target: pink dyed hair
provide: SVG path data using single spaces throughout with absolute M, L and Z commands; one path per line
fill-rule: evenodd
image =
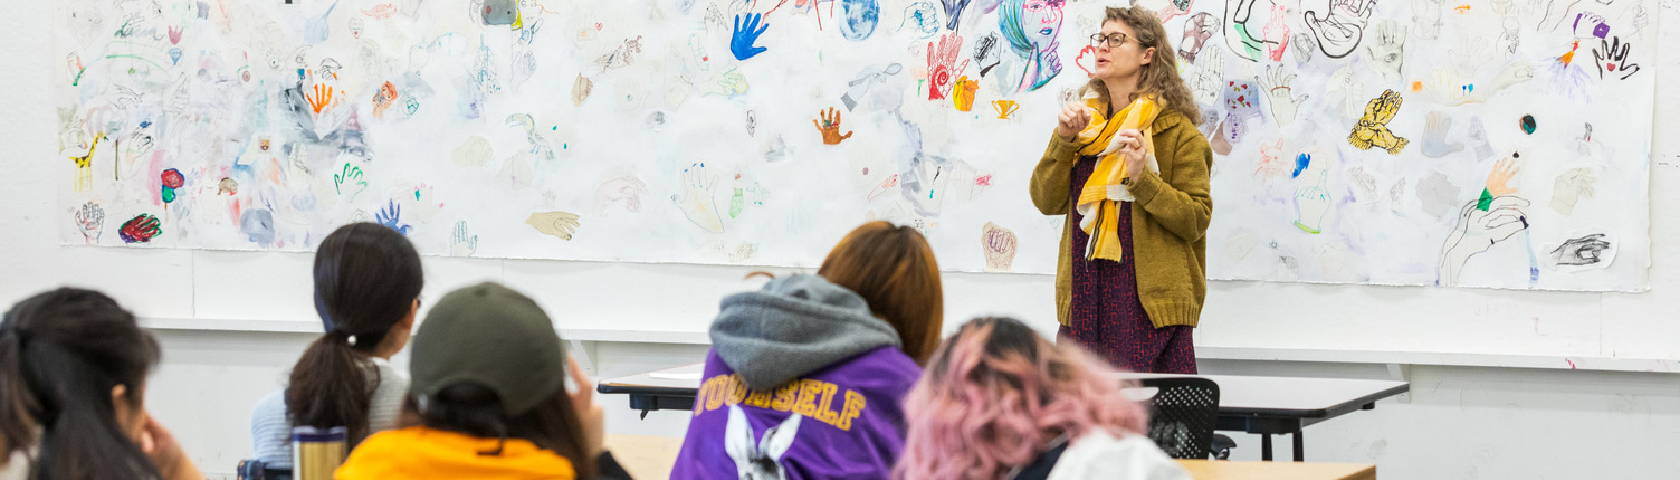
M 938 348 L 919 382 L 905 400 L 908 425 L 906 448 L 894 472 L 895 479 L 995 479 L 1029 463 L 1045 450 L 1053 439 L 1066 433 L 1070 440 L 1099 429 L 1118 437 L 1130 434 L 1145 434 L 1148 414 L 1140 405 L 1121 394 L 1122 385 L 1114 370 L 1074 345 L 1054 345 L 1017 320 L 1006 318 L 980 318 L 969 322 Z

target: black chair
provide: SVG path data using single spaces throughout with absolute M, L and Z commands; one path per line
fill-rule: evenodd
M 1139 385 L 1158 389 L 1157 393 L 1149 400 L 1150 418 L 1147 435 L 1165 452 L 1175 459 L 1208 459 L 1213 454 L 1214 430 L 1217 423 L 1219 408 L 1219 389 L 1216 383 L 1209 379 L 1196 377 L 1159 377 L 1142 379 Z
M 239 480 L 293 480 L 293 471 L 289 469 L 281 469 L 269 468 L 266 463 L 258 460 L 244 460 L 239 463 L 237 474 Z

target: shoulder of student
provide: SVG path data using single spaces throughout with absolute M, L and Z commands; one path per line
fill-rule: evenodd
M 1150 440 L 1144 436 L 1132 434 L 1116 437 L 1106 431 L 1096 430 L 1076 439 L 1062 455 L 1048 477 L 1049 480 L 1078 480 L 1115 479 L 1119 478 L 1142 480 L 1190 480 L 1190 476 L 1184 468 L 1175 462 Z

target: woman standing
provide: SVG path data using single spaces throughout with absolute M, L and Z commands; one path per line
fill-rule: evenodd
M 1060 251 L 1057 281 L 1059 336 L 1076 341 L 1113 364 L 1140 372 L 1192 373 L 1196 371 L 1191 329 L 1197 324 L 1205 294 L 1205 234 L 1211 218 L 1210 173 L 1212 158 L 1209 144 L 1195 126 L 1201 117 L 1191 94 L 1177 74 L 1175 54 L 1157 17 L 1143 8 L 1108 8 L 1100 32 L 1090 38 L 1096 53 L 1096 72 L 1085 90 L 1084 101 L 1067 104 L 1043 158 L 1032 172 L 1031 199 L 1043 214 L 1068 216 Z

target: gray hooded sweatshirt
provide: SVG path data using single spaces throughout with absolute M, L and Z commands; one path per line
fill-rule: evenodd
M 758 291 L 736 293 L 721 300 L 719 315 L 710 328 L 709 335 L 719 358 L 732 369 L 754 390 L 764 391 L 772 389 L 790 380 L 884 346 L 901 347 L 901 340 L 892 326 L 873 315 L 865 300 L 852 291 L 834 284 L 819 276 L 803 274 L 774 279 Z

